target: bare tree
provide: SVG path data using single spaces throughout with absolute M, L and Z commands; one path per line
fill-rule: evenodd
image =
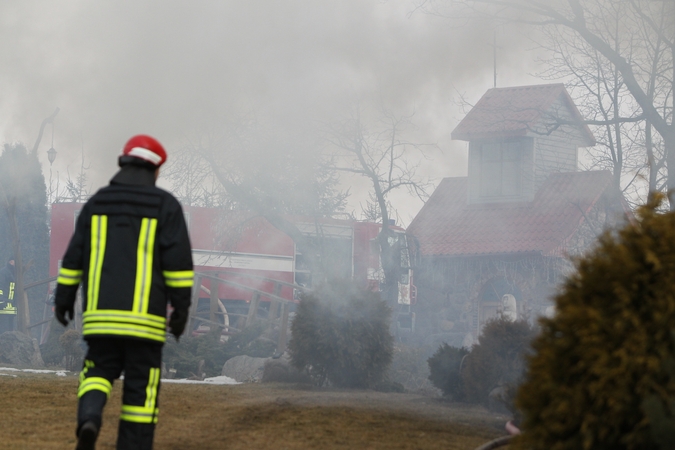
M 429 182 L 417 175 L 418 162 L 424 157 L 424 150 L 429 144 L 414 143 L 405 138 L 406 133 L 413 125 L 411 120 L 413 115 L 397 115 L 381 109 L 375 126 L 370 126 L 363 120 L 361 107 L 357 106 L 353 114 L 344 120 L 329 126 L 328 137 L 332 168 L 337 171 L 355 174 L 365 177 L 371 186 L 370 201 L 363 210 L 369 219 L 379 218 L 382 224 L 378 239 L 384 277 L 384 296 L 388 301 L 393 303 L 397 297 L 399 274 L 401 266 L 399 240 L 391 228 L 390 220 L 395 213 L 390 202 L 390 193 L 400 189 L 405 189 L 412 195 L 416 196 L 424 201 L 428 198 Z
M 604 140 L 610 153 L 614 151 L 612 163 L 623 169 L 624 155 L 618 153 L 617 138 L 623 139 L 621 127 L 616 125 L 644 119 L 643 130 L 634 130 L 629 136 L 638 136 L 642 141 L 649 171 L 648 186 L 651 191 L 659 189 L 661 176 L 668 194 L 671 210 L 675 210 L 675 171 L 671 177 L 668 168 L 675 168 L 675 126 L 673 119 L 675 80 L 675 2 L 642 0 L 627 0 L 622 2 L 607 0 L 464 0 L 454 1 L 424 0 L 419 5 L 422 9 L 443 15 L 442 7 L 450 5 L 464 8 L 475 17 L 488 18 L 496 22 L 513 22 L 541 27 L 562 45 L 570 45 L 568 55 L 573 58 L 592 54 L 601 63 L 602 71 L 594 75 L 602 85 L 602 103 L 608 107 L 593 124 L 611 128 L 604 133 L 611 132 L 614 141 Z M 598 87 L 588 84 L 592 92 L 599 93 Z M 619 104 L 625 108 L 632 105 L 634 111 L 623 111 Z M 659 151 L 663 154 L 663 164 L 660 160 Z M 652 136 L 652 128 L 659 136 Z M 570 60 L 575 68 L 577 61 Z M 631 97 L 626 102 L 625 94 Z
M 324 267 L 330 258 L 321 257 L 322 249 L 316 241 L 303 232 L 289 219 L 289 215 L 299 215 L 317 218 L 330 217 L 343 212 L 348 192 L 339 191 L 337 176 L 320 163 L 322 155 L 317 149 L 317 140 L 308 135 L 298 136 L 285 131 L 261 126 L 254 116 L 247 116 L 228 120 L 220 125 L 198 132 L 196 138 L 188 140 L 175 162 L 165 173 L 182 199 L 187 199 L 190 204 L 201 206 L 214 206 L 229 210 L 248 211 L 262 217 L 293 240 L 312 268 L 316 280 L 324 279 L 328 274 Z
M 589 150 L 590 163 L 585 165 L 585 169 L 609 169 L 614 175 L 614 193 L 623 192 L 625 198 L 632 204 L 643 202 L 645 192 L 664 190 L 664 179 L 658 175 L 665 163 L 660 140 L 655 141 L 648 130 L 649 126 L 635 101 L 627 90 L 622 77 L 617 68 L 611 64 L 594 48 L 573 32 L 566 29 L 544 28 L 543 32 L 546 39 L 541 45 L 552 56 L 541 61 L 545 69 L 539 74 L 542 78 L 552 80 L 566 80 L 567 87 L 595 136 L 597 145 Z M 628 4 L 617 4 L 615 8 L 607 11 L 606 22 L 614 25 L 614 34 L 610 37 L 612 47 L 618 50 L 629 45 L 623 41 L 626 37 L 621 34 L 621 22 Z M 642 52 L 630 50 L 628 55 L 635 64 L 639 62 L 635 56 L 641 55 L 644 62 L 649 62 L 653 66 L 644 68 L 653 80 L 656 76 L 662 47 L 661 43 L 657 41 L 652 49 Z M 654 90 L 655 84 L 652 80 L 647 87 Z

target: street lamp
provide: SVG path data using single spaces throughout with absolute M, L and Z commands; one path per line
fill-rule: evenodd
M 57 152 L 52 146 L 47 152 L 49 163 L 50 161 L 50 167 L 56 158 Z

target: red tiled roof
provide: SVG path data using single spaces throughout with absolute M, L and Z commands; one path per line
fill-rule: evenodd
M 536 127 L 537 123 L 550 109 L 555 102 L 562 96 L 564 102 L 575 120 L 584 120 L 566 90 L 562 83 L 552 84 L 498 88 L 489 89 L 451 133 L 452 139 L 469 141 L 479 139 L 525 136 L 528 131 Z M 581 125 L 582 131 L 591 145 L 595 144 L 595 140 L 587 126 Z
M 467 204 L 467 178 L 444 178 L 407 229 L 408 233 L 413 234 L 419 241 L 423 256 L 462 256 L 537 252 L 546 255 L 560 254 L 564 248 L 566 239 L 570 237 L 582 222 L 584 214 L 595 204 L 611 183 L 611 174 L 607 171 L 589 171 L 551 174 L 540 189 L 532 202 L 483 204 Z

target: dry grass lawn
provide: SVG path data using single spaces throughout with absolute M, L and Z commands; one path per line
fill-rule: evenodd
M 480 408 L 454 405 L 436 399 L 410 394 L 389 394 L 366 391 L 327 391 L 276 384 L 250 384 L 227 386 L 170 384 L 163 383 L 160 396 L 160 419 L 156 430 L 155 449 L 273 449 L 277 450 L 288 449 L 472 449 L 504 433 L 505 418 L 490 414 Z M 0 376 L 0 405 L 3 421 L 1 449 L 71 449 L 75 448 L 76 376 L 62 377 L 22 374 L 17 377 Z M 97 449 L 114 449 L 122 385 L 118 380 L 105 412 L 104 423 Z

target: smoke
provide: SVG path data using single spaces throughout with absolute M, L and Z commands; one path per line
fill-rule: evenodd
M 55 176 L 77 171 L 82 150 L 91 164 L 89 177 L 94 190 L 105 183 L 115 170 L 115 157 L 126 140 L 135 133 L 155 134 L 171 152 L 204 123 L 217 123 L 221 118 L 253 111 L 263 120 L 296 133 L 343 116 L 359 100 L 407 113 L 415 111 L 416 140 L 439 143 L 440 150 L 426 166 L 431 177 L 465 174 L 465 146 L 450 142 L 449 133 L 463 114 L 456 104 L 459 92 L 474 102 L 492 83 L 492 30 L 487 23 L 461 26 L 449 19 L 413 11 L 415 4 L 408 0 L 346 0 L 327 2 L 253 0 L 245 2 L 199 1 L 99 1 L 71 0 L 53 3 L 30 0 L 5 0 L 0 5 L 0 141 L 33 144 L 41 122 L 58 106 L 61 110 L 54 123 L 54 146 L 59 153 L 53 167 Z M 533 82 L 525 76 L 532 58 L 523 49 L 522 36 L 504 31 L 499 43 L 500 77 L 504 84 Z M 40 158 L 46 167 L 46 151 L 51 144 L 52 130 L 48 126 L 40 148 Z

